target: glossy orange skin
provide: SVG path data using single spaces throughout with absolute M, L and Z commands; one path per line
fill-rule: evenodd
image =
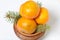
M 20 29 L 20 31 L 30 34 L 34 32 L 36 29 L 37 25 L 35 21 L 33 20 L 28 19 L 24 18 L 20 18 L 17 23 L 17 27 L 21 28 Z
M 48 15 L 48 10 L 46 8 L 42 7 L 41 6 L 41 11 L 38 17 L 35 19 L 38 24 L 45 24 L 48 20 L 49 16 Z
M 25 3 L 21 5 L 20 10 L 21 11 L 19 11 L 21 16 L 26 18 L 31 19 L 35 18 L 39 15 L 40 7 L 36 2 L 32 1 L 29 1 L 25 2 Z

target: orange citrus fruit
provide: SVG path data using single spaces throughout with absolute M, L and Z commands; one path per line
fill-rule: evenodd
M 35 32 L 36 28 L 36 26 L 37 26 L 35 21 L 33 20 L 28 19 L 24 18 L 20 18 L 17 23 L 17 27 L 21 28 L 20 29 L 20 31 L 27 33 L 30 33 L 28 34 Z
M 21 6 L 19 11 L 21 16 L 27 18 L 31 19 L 35 18 L 39 15 L 40 7 L 36 2 L 32 1 L 28 1 L 23 4 Z
M 42 7 L 41 6 L 41 11 L 38 17 L 35 19 L 38 24 L 45 24 L 48 20 L 48 10 L 46 8 Z

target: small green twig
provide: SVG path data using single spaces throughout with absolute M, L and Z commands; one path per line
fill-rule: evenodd
M 16 23 L 14 22 L 18 22 L 16 21 L 21 17 L 18 12 L 9 11 L 6 13 L 6 17 L 8 21 Z
M 42 3 L 37 1 L 37 3 L 41 8 L 42 4 Z
M 41 32 L 39 33 L 46 31 L 48 29 L 49 31 L 50 27 L 50 26 L 46 24 L 41 24 L 43 25 L 38 25 L 36 31 L 37 32 Z

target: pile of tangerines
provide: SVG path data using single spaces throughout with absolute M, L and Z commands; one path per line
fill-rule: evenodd
M 18 19 L 20 20 L 17 21 L 17 26 L 19 27 L 20 31 L 26 33 L 30 34 L 34 32 L 35 32 L 35 31 L 37 27 L 37 25 L 41 24 L 45 24 L 48 20 L 48 11 L 45 7 L 41 7 L 40 5 L 33 1 L 27 1 L 21 5 L 19 12 L 22 17 Z

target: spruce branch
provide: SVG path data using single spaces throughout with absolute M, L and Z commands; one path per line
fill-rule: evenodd
M 19 18 L 21 17 L 18 12 L 9 11 L 6 13 L 6 17 L 8 21 L 16 23 Z
M 48 29 L 49 31 L 50 27 L 50 26 L 46 24 L 41 24 L 37 26 L 36 32 L 41 32 L 39 33 L 46 31 Z

